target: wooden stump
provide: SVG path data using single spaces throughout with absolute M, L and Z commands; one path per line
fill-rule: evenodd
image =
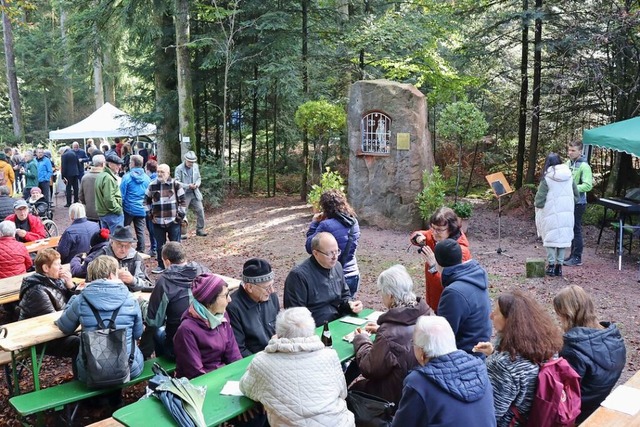
M 542 258 L 527 258 L 526 263 L 526 277 L 528 278 L 545 277 L 545 265 L 546 261 Z

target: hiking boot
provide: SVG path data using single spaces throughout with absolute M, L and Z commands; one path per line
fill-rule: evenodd
M 207 233 L 202 230 L 198 230 L 196 233 L 196 236 L 204 237 L 208 236 L 208 233 Z
M 556 264 L 554 270 L 554 276 L 562 277 L 562 265 L 560 264 Z
M 156 274 L 161 274 L 166 269 L 159 267 L 154 268 L 151 272 L 151 273 Z
M 574 256 L 564 263 L 565 266 L 579 266 L 583 265 L 582 260 L 581 262 L 581 257 L 575 256 Z
M 554 276 L 555 274 L 555 266 L 550 264 L 549 264 L 546 270 L 546 275 L 549 276 Z
M 151 250 L 148 252 L 147 253 L 150 257 L 155 258 L 157 257 L 157 253 L 156 250 Z

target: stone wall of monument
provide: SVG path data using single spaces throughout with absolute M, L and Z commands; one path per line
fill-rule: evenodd
M 422 223 L 415 202 L 415 197 L 422 189 L 422 174 L 424 170 L 432 170 L 434 162 L 427 124 L 427 109 L 425 96 L 412 85 L 383 80 L 357 81 L 351 86 L 348 109 L 348 136 L 350 149 L 348 191 L 349 201 L 356 211 L 360 222 L 385 228 L 408 230 L 419 228 Z

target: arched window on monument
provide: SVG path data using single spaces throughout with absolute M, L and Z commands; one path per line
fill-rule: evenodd
M 362 137 L 361 154 L 379 154 L 386 155 L 390 153 L 391 118 L 381 112 L 373 111 L 365 115 L 361 121 L 361 133 Z

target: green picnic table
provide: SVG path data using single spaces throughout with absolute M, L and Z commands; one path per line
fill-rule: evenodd
M 239 381 L 253 358 L 253 355 L 191 380 L 191 383 L 197 386 L 206 386 L 207 390 L 203 407 L 203 413 L 207 426 L 216 426 L 237 416 L 254 406 L 255 402 L 243 396 L 233 396 L 221 395 L 220 391 L 228 381 Z M 152 423 L 154 427 L 175 427 L 175 422 L 169 413 L 158 399 L 152 397 L 133 403 L 122 408 L 113 413 L 113 418 L 126 426 L 132 427 L 141 426 L 148 426 Z M 333 347 L 338 354 L 340 361 L 346 361 L 354 356 L 353 344 L 343 341 L 342 337 L 353 331 L 358 325 L 343 322 L 338 319 L 329 324 L 333 340 Z M 366 309 L 357 315 L 351 316 L 362 318 L 365 325 L 365 317 L 374 311 L 371 309 Z M 316 329 L 316 334 L 321 335 L 322 325 Z

